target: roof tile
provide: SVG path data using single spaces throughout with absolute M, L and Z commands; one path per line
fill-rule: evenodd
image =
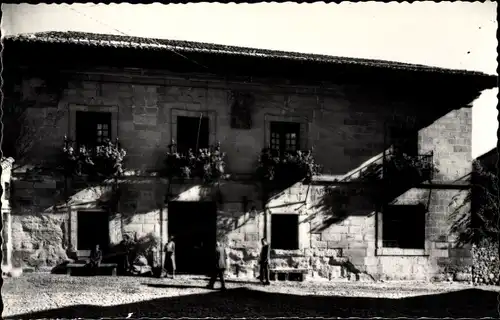
M 197 42 L 136 37 L 121 35 L 103 34 L 69 31 L 71 32 L 51 31 L 46 32 L 12 35 L 4 37 L 4 40 L 18 42 L 60 43 L 64 43 L 88 46 L 126 48 L 145 50 L 166 50 L 178 52 L 195 52 L 225 55 L 234 55 L 274 59 L 293 60 L 297 61 L 312 62 L 341 65 L 355 65 L 371 67 L 380 67 L 384 68 L 430 72 L 475 75 L 479 76 L 487 74 L 479 72 L 460 70 L 447 69 L 421 65 L 389 61 L 351 58 L 323 55 L 252 48 Z

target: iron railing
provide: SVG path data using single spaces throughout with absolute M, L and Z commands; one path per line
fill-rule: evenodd
M 385 160 L 384 167 L 384 179 L 394 180 L 393 179 L 399 180 L 404 179 L 408 181 L 416 182 L 429 181 L 433 179 L 435 171 L 433 157 L 433 151 L 427 154 L 413 155 L 401 154 L 392 152 Z M 420 180 L 422 181 L 415 181 Z

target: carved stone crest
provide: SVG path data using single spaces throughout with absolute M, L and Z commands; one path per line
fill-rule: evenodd
M 254 97 L 251 93 L 235 91 L 231 91 L 230 95 L 231 111 L 231 128 L 240 129 L 252 129 L 252 116 L 254 109 L 254 105 L 255 101 Z

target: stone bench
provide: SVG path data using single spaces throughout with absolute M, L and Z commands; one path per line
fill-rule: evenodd
M 308 272 L 308 270 L 306 269 L 292 268 L 270 268 L 270 278 L 273 280 L 278 280 L 278 275 L 283 275 L 284 277 L 284 281 L 288 281 L 290 277 L 290 275 L 297 276 L 299 280 L 300 281 L 304 281 Z
M 85 268 L 86 264 L 82 263 L 70 263 L 66 265 L 66 271 L 68 275 L 72 275 L 73 274 L 73 270 L 77 269 L 78 270 L 82 270 Z M 117 273 L 117 264 L 115 263 L 101 263 L 98 268 L 100 270 L 107 269 L 107 270 L 111 269 L 111 275 L 116 277 Z

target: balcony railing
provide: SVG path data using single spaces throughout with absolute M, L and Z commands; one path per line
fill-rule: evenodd
M 384 180 L 393 181 L 399 181 L 403 180 L 409 183 L 419 183 L 432 180 L 434 176 L 435 169 L 433 161 L 433 153 L 431 152 L 427 154 L 413 155 L 409 155 L 402 153 L 396 153 L 392 152 L 386 156 L 384 163 L 384 169 L 383 174 Z
M 121 146 L 118 139 L 114 141 L 106 140 L 101 144 L 89 147 L 81 145 L 74 141 L 72 141 L 65 137 L 63 149 L 64 159 L 64 166 L 66 174 L 81 176 L 82 175 L 108 178 L 123 174 L 123 163 L 126 152 Z

